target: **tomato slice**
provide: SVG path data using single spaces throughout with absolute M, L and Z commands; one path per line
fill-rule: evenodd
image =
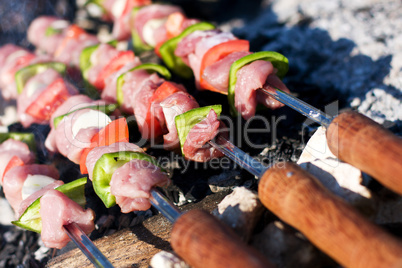
M 88 173 L 86 165 L 86 160 L 87 156 L 92 149 L 96 147 L 103 146 L 107 146 L 117 142 L 129 142 L 129 133 L 126 118 L 123 117 L 115 120 L 110 123 L 96 134 L 91 140 L 91 144 L 89 148 L 85 148 L 82 153 L 80 160 L 80 170 L 82 174 Z
M 24 164 L 23 160 L 19 157 L 15 155 L 15 156 L 12 157 L 5 168 L 3 173 L 3 177 L 1 179 L 2 183 L 3 181 L 4 175 L 11 169 L 14 167 L 19 166 L 23 166 Z
M 208 50 L 204 55 L 201 63 L 200 74 L 200 88 L 217 92 L 222 93 L 222 92 L 218 90 L 206 82 L 202 77 L 205 68 L 210 65 L 222 59 L 228 55 L 234 52 L 249 51 L 249 40 L 231 40 L 217 45 Z
M 43 120 L 50 120 L 51 116 L 60 105 L 71 96 L 63 79 L 62 78 L 58 78 L 54 81 L 43 91 L 41 93 L 36 100 L 31 103 L 26 110 L 26 113 L 38 119 Z
M 156 90 L 151 98 L 149 103 L 148 108 L 146 119 L 146 124 L 148 127 L 147 133 L 143 136 L 150 137 L 151 137 L 155 138 L 163 134 L 163 130 L 161 124 L 157 118 L 152 115 L 151 107 L 152 103 L 162 101 L 174 93 L 179 91 L 183 91 L 184 89 L 177 84 L 172 82 L 166 81 L 160 85 Z
M 131 51 L 122 51 L 107 64 L 100 72 L 94 84 L 94 85 L 98 90 L 102 90 L 105 86 L 105 79 L 112 74 L 117 71 L 121 68 L 127 63 L 133 60 L 134 60 L 134 53 Z
M 54 55 L 54 57 L 55 57 L 59 56 L 67 45 L 70 40 L 77 40 L 81 34 L 85 34 L 86 33 L 85 30 L 84 30 L 78 26 L 73 24 L 74 25 L 70 25 L 66 32 L 66 34 L 63 40 L 58 47 Z

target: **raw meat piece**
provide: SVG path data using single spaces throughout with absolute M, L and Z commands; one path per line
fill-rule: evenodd
M 1 183 L 3 183 L 3 181 L 4 171 L 7 166 L 7 165 L 13 156 L 17 156 L 26 164 L 32 163 L 35 159 L 35 155 L 31 152 L 30 151 L 28 145 L 20 141 L 18 141 L 13 139 L 9 139 L 0 144 L 0 173 Z
M 178 92 L 173 94 L 160 103 L 162 107 L 165 118 L 166 125 L 168 129 L 169 133 L 164 136 L 164 147 L 169 150 L 173 150 L 179 147 L 180 145 L 177 132 L 175 121 L 176 116 L 194 108 L 198 108 L 199 106 L 195 99 L 192 96 L 185 92 Z
M 123 151 L 144 152 L 141 148 L 134 144 L 125 142 L 120 142 L 107 146 L 95 147 L 87 156 L 86 160 L 86 164 L 88 172 L 88 176 L 90 180 L 92 180 L 93 172 L 96 163 L 103 154 L 116 152 Z
M 22 201 L 22 189 L 24 181 L 26 180 L 28 175 L 43 175 L 48 176 L 55 179 L 59 179 L 59 174 L 56 168 L 52 166 L 46 165 L 31 164 L 31 165 L 18 166 L 11 169 L 4 175 L 3 184 L 3 190 L 6 198 L 14 210 L 16 212 L 17 212 Z
M 220 122 L 217 117 L 217 115 L 213 109 L 211 110 L 205 119 L 197 124 L 191 129 L 183 146 L 183 152 L 186 158 L 195 161 L 201 162 L 205 162 L 213 158 L 223 157 L 223 155 L 221 152 L 210 145 L 207 142 L 214 139 L 219 132 Z
M 50 16 L 41 16 L 33 20 L 28 29 L 27 32 L 28 41 L 30 42 L 40 50 L 41 50 L 48 54 L 53 55 L 60 44 L 64 38 L 65 30 L 69 26 L 69 22 L 65 20 L 56 17 Z M 54 29 L 60 30 L 62 32 L 46 36 L 46 32 L 49 27 L 51 27 Z
M 258 93 L 259 98 L 257 98 L 257 89 L 262 88 L 268 78 L 281 88 L 288 92 L 289 92 L 279 79 L 275 79 L 274 74 L 275 70 L 273 66 L 269 61 L 257 60 L 241 68 L 237 73 L 237 79 L 235 87 L 235 106 L 237 110 L 242 116 L 243 118 L 247 120 L 255 115 L 257 102 L 259 102 L 272 109 L 278 108 L 283 106 L 282 104 L 266 96 L 259 95 L 264 93 Z
M 143 211 L 149 209 L 151 205 L 148 199 L 150 196 L 150 190 L 154 187 L 167 185 L 170 181 L 166 174 L 161 171 L 160 168 L 145 160 L 134 159 L 119 168 L 113 173 L 110 185 L 111 194 L 116 197 L 116 203 L 120 206 L 122 213 L 128 213 L 132 211 Z
M 166 18 L 171 14 L 175 12 L 182 12 L 182 11 L 179 7 L 171 5 L 154 4 L 142 8 L 139 10 L 134 19 L 134 24 L 133 24 L 136 30 L 143 42 L 145 42 L 143 30 L 145 25 L 149 20 L 156 19 Z
M 67 234 L 64 230 L 63 226 L 72 223 L 76 223 L 87 235 L 95 229 L 94 222 L 95 217 L 94 212 L 90 209 L 84 209 L 65 195 L 57 190 L 49 190 L 44 194 L 40 200 L 40 213 L 42 221 L 42 227 L 41 236 L 42 240 L 47 247 L 62 249 L 70 240 Z
M 141 63 L 138 57 L 135 57 L 135 60 L 126 64 L 116 72 L 111 75 L 105 79 L 105 87 L 103 90 L 101 95 L 102 99 L 112 102 L 116 102 L 116 85 L 118 77 L 122 74 L 137 66 L 141 64 Z
M 241 58 L 252 53 L 248 52 L 242 51 L 240 52 L 236 52 L 232 53 L 220 60 L 208 66 L 204 70 L 203 75 L 203 79 L 209 84 L 223 93 L 227 94 L 228 91 L 229 73 L 232 63 Z

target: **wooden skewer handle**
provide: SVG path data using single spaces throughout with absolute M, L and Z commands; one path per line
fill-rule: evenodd
M 402 195 L 402 138 L 398 137 L 372 120 L 356 112 L 345 112 L 336 117 L 331 123 L 327 131 L 327 140 L 330 150 L 340 159 L 360 169 L 375 178 L 385 186 Z
M 282 162 L 269 169 L 262 177 L 259 184 L 259 196 L 263 204 L 281 219 L 300 231 L 314 244 L 323 251 L 344 266 L 349 267 L 399 267 L 402 263 L 402 243 L 358 214 L 353 208 L 324 188 L 316 178 L 295 164 L 287 162 Z
M 220 222 L 207 212 L 196 210 L 192 210 L 181 216 L 174 224 L 171 237 L 171 244 L 176 253 L 184 259 L 189 264 L 193 267 L 209 267 L 207 268 L 220 267 L 273 267 L 261 254 L 254 249 L 245 245 L 230 229 L 230 228 Z

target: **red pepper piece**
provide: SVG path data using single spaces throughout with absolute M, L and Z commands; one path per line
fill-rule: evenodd
M 105 86 L 105 82 L 106 78 L 117 71 L 121 68 L 127 63 L 133 60 L 134 60 L 134 53 L 131 51 L 122 51 L 107 64 L 100 72 L 94 84 L 94 85 L 98 90 L 102 90 Z
M 4 176 L 8 171 L 14 167 L 19 166 L 23 166 L 24 164 L 23 160 L 19 157 L 15 155 L 10 160 L 4 170 L 3 177 L 2 176 L 1 181 L 3 181 Z
M 146 136 L 155 138 L 163 134 L 163 130 L 161 125 L 159 121 L 156 117 L 152 116 L 151 107 L 152 103 L 156 102 L 160 102 L 167 98 L 169 96 L 176 92 L 185 90 L 177 84 L 172 82 L 166 81 L 160 85 L 156 90 L 150 100 L 150 102 L 148 106 L 148 110 L 146 118 L 146 126 L 148 126 L 148 135 L 144 135 Z
M 34 54 L 30 53 L 27 54 L 17 58 L 16 62 L 13 67 L 8 70 L 4 75 L 4 76 L 6 75 L 11 77 L 15 77 L 14 76 L 16 72 L 24 67 L 28 66 L 31 61 L 32 60 L 36 57 Z
M 49 120 L 51 116 L 58 107 L 66 100 L 71 96 L 63 79 L 59 78 L 53 82 L 43 91 L 41 93 L 35 101 L 31 103 L 31 105 L 26 109 L 26 113 L 38 119 L 43 120 Z
M 67 29 L 65 37 L 58 47 L 54 55 L 54 57 L 55 57 L 59 56 L 67 45 L 70 40 L 77 40 L 81 34 L 85 34 L 86 33 L 85 30 L 84 30 L 78 26 L 73 24 Z
M 179 35 L 182 31 L 182 25 L 186 18 L 181 12 L 175 12 L 169 15 L 165 24 L 167 35 L 169 39 Z
M 217 45 L 208 50 L 204 55 L 201 63 L 200 74 L 200 84 L 201 88 L 221 93 L 223 93 L 206 82 L 202 77 L 205 68 L 210 65 L 222 59 L 228 55 L 234 52 L 249 51 L 249 40 L 231 40 Z
M 87 156 L 92 149 L 96 147 L 103 146 L 107 146 L 117 142 L 129 142 L 129 133 L 126 118 L 123 117 L 115 120 L 110 123 L 96 134 L 91 140 L 91 144 L 89 148 L 85 148 L 82 153 L 80 160 L 80 170 L 82 174 L 87 174 L 86 160 Z
M 158 57 L 161 58 L 161 55 L 159 50 L 160 48 L 164 43 L 165 42 L 161 42 L 157 44 L 154 49 L 155 55 L 156 53 Z

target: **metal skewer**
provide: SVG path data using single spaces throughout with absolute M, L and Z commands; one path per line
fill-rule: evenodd
M 233 144 L 228 140 L 221 136 L 216 137 L 216 142 L 212 141 L 209 141 L 209 144 L 219 150 L 233 161 L 252 174 L 260 178 L 266 171 L 269 167 L 264 166 L 258 161 L 253 158 L 249 155 Z
M 233 161 L 252 174 L 260 178 L 261 178 L 266 171 L 271 167 L 269 166 L 265 166 L 260 162 L 253 158 L 248 154 L 233 144 L 228 140 L 221 136 L 217 136 L 216 142 L 211 140 L 208 143 L 228 157 Z
M 95 267 L 102 268 L 112 268 L 113 266 L 109 261 L 102 253 L 93 243 L 77 224 L 71 223 L 63 226 L 66 232 L 70 238 L 84 254 L 94 265 Z
M 152 187 L 151 192 L 150 203 L 159 211 L 172 223 L 176 222 L 176 221 L 182 214 L 182 212 L 172 203 L 157 189 Z
M 278 101 L 292 108 L 305 116 L 327 128 L 328 128 L 333 119 L 332 116 L 326 114 L 320 110 L 291 95 L 291 94 L 285 92 L 267 83 L 266 83 L 263 88 L 260 88 L 263 92 Z

